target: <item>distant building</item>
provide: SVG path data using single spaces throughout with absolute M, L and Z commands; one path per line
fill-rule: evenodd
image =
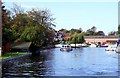
M 97 42 L 101 43 L 104 43 L 113 44 L 117 42 L 118 40 L 118 36 L 84 36 L 84 38 L 87 44 L 88 43 L 99 43 Z

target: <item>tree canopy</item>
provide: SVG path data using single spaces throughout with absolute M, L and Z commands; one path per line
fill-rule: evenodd
M 47 41 L 48 42 L 53 41 L 50 39 L 53 39 L 53 26 L 55 26 L 54 22 L 55 18 L 53 18 L 49 10 L 47 9 L 42 10 L 38 9 L 33 9 L 29 11 L 24 12 L 24 10 L 19 6 L 15 5 L 12 9 L 12 11 L 11 12 L 5 9 L 4 10 L 5 6 L 2 7 L 2 12 L 3 12 L 2 16 L 3 28 L 3 44 L 7 43 L 8 42 L 19 42 L 23 41 L 28 42 L 32 42 L 32 44 L 39 46 L 45 45 Z

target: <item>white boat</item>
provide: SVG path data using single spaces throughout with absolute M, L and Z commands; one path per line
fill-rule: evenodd
M 81 44 L 70 44 L 72 48 L 78 48 L 82 47 Z
M 119 53 L 120 53 L 120 43 L 116 48 L 116 52 Z
M 96 44 L 92 44 L 88 47 L 97 47 L 97 45 Z
M 115 43 L 114 45 L 110 45 L 104 50 L 107 51 L 116 51 L 117 45 Z
M 63 46 L 60 44 L 56 44 L 55 47 L 57 48 L 61 48 Z
M 60 51 L 72 51 L 72 49 L 70 45 L 63 45 L 60 49 Z

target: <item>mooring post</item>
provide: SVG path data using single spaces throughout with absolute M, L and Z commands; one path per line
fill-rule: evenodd
M 2 0 L 0 0 L 0 56 L 2 56 Z
M 76 37 L 75 39 L 75 50 L 76 48 Z
M 0 0 L 0 56 L 2 56 L 2 0 Z M 2 78 L 2 62 L 0 60 L 0 78 Z

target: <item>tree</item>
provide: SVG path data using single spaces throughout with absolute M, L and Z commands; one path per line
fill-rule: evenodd
M 117 31 L 112 31 L 107 35 L 109 36 L 113 36 L 117 35 Z
M 6 7 L 2 4 L 2 27 L 5 28 L 10 28 L 10 23 L 11 25 L 10 21 L 11 23 L 11 17 L 10 16 L 11 12 L 4 8 Z
M 12 41 L 13 36 L 13 32 L 12 34 L 10 27 L 11 23 L 10 11 L 6 10 L 4 5 L 2 5 L 2 44 L 3 46 L 7 43 Z
M 51 17 L 51 13 L 50 15 L 49 10 L 44 9 L 46 10 L 42 10 L 36 9 L 38 10 L 32 9 L 32 11 L 28 11 L 28 16 L 33 22 L 32 26 L 33 24 L 35 26 L 40 30 L 36 33 L 38 33 L 36 36 L 40 37 L 38 36 L 42 37 L 41 40 L 42 41 L 43 41 L 42 38 L 44 39 L 44 43 L 42 44 L 44 44 L 49 41 L 51 41 L 53 34 L 52 30 L 53 31 L 52 25 L 53 26 L 55 26 L 53 22 L 55 19 Z M 41 36 L 38 34 L 43 34 Z
M 52 26 L 55 26 L 53 21 L 55 20 L 50 13 L 49 10 L 45 9 L 46 10 L 34 9 L 33 9 L 29 11 L 24 12 L 24 11 L 20 6 L 14 5 L 15 7 L 11 9 L 13 10 L 12 21 L 11 28 L 10 28 L 14 36 L 13 39 L 14 37 L 14 42 L 28 41 L 32 42 L 32 44 L 41 46 L 45 44 L 47 43 L 45 42 L 49 42 L 53 40 L 50 40 L 54 38 L 52 38 L 53 34 L 53 31 L 52 33 L 53 29 Z
M 94 25 L 92 28 L 87 30 L 87 31 L 89 34 L 90 35 L 95 35 L 96 33 L 96 29 L 97 29 Z
M 69 33 L 70 31 L 65 29 L 61 29 L 58 31 L 63 31 L 63 33 Z
M 104 36 L 105 35 L 103 31 L 99 31 L 95 34 L 98 36 Z
M 91 29 L 91 31 L 96 32 L 97 29 L 94 25 Z
M 20 5 L 14 4 L 13 5 L 12 11 L 15 12 L 12 14 L 16 15 L 19 14 L 23 14 L 24 12 L 24 10 Z
M 70 32 L 71 34 L 76 33 L 81 33 L 82 31 L 82 29 L 71 29 Z
M 2 9 L 0 6 L 0 51 L 0 56 L 2 56 Z M 0 0 L 0 5 L 1 6 L 2 6 L 2 2 Z
M 83 32 L 81 33 L 77 34 L 79 33 L 74 33 L 69 40 L 69 43 L 75 44 L 76 43 L 81 43 L 85 42 L 84 38 L 84 34 L 86 33 Z

